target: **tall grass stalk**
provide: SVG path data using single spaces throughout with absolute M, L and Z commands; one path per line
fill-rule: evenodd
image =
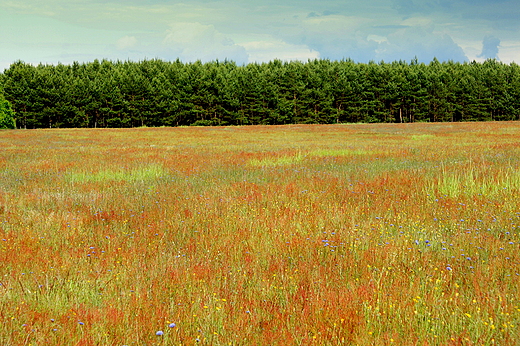
M 520 171 L 507 167 L 496 170 L 491 170 L 487 167 L 478 171 L 472 164 L 457 171 L 450 171 L 443 167 L 436 182 L 430 185 L 430 192 L 443 196 L 453 197 L 456 198 L 462 195 L 471 196 L 479 195 L 480 196 L 494 197 L 501 194 L 510 194 L 520 191 Z

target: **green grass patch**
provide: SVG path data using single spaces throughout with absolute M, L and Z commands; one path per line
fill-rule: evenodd
M 505 192 L 511 193 L 511 191 L 520 189 L 520 172 L 511 169 L 500 171 L 493 175 L 489 172 L 479 171 L 471 169 L 454 172 L 447 171 L 443 169 L 441 175 L 436 182 L 430 185 L 430 192 L 437 192 L 440 196 L 457 197 L 464 195 L 470 196 L 479 195 L 490 197 L 496 196 Z
M 350 156 L 359 156 L 368 155 L 381 154 L 381 152 L 377 151 L 361 149 L 320 149 L 318 150 L 314 150 L 309 153 L 310 156 L 321 157 L 329 157 Z
M 421 134 L 419 135 L 412 135 L 411 138 L 413 140 L 424 140 L 431 139 L 435 138 L 435 136 L 430 134 Z
M 322 157 L 336 157 L 357 156 L 361 156 L 382 154 L 384 152 L 364 149 L 319 149 L 317 150 L 313 150 L 304 155 L 303 153 L 299 152 L 294 155 L 288 155 L 271 158 L 253 159 L 249 161 L 249 165 L 255 167 L 267 167 L 284 166 L 298 164 L 303 162 L 305 158 Z
M 85 182 L 95 182 L 118 181 L 134 182 L 141 181 L 146 181 L 158 179 L 168 174 L 166 170 L 161 165 L 148 165 L 128 170 L 123 169 L 119 170 L 109 169 L 101 170 L 97 172 L 71 172 L 67 174 L 66 178 L 68 182 L 76 183 Z
M 269 167 L 280 166 L 291 165 L 301 163 L 305 156 L 300 153 L 292 156 L 284 156 L 272 158 L 254 159 L 250 160 L 249 163 L 250 166 L 259 167 Z

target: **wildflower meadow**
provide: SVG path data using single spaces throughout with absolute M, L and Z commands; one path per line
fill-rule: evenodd
M 434 123 L 94 129 L 0 130 L 0 345 L 378 345 L 518 345 L 520 337 L 520 122 L 486 122 L 478 123 Z

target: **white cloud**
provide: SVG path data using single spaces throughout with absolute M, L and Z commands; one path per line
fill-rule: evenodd
M 233 60 L 239 62 L 247 62 L 247 54 L 245 48 L 237 44 L 229 37 L 216 30 L 213 25 L 206 25 L 196 22 L 179 22 L 170 25 L 170 29 L 166 31 L 163 43 L 167 49 L 169 55 L 173 55 L 172 58 L 178 58 L 188 61 L 196 61 L 194 60 L 209 61 L 218 59 L 225 60 L 223 59 Z
M 366 38 L 370 35 L 376 35 L 368 29 L 378 21 L 374 18 L 357 16 L 348 16 L 333 14 L 331 15 L 306 17 L 298 22 L 293 23 L 294 27 L 273 34 L 274 37 L 278 36 L 284 41 L 290 44 L 297 45 L 304 45 L 313 51 L 318 52 L 320 57 L 330 59 L 339 59 L 350 58 L 360 61 L 367 61 L 372 59 L 378 44 L 375 40 Z
M 467 58 L 462 48 L 457 44 L 453 40 L 448 34 L 436 33 L 427 27 L 411 27 L 398 30 L 388 36 L 388 41 L 381 43 L 376 59 L 389 61 L 398 60 L 409 60 L 416 57 L 421 61 L 427 62 L 435 58 L 441 61 L 451 60 L 458 61 L 465 61 Z
M 137 42 L 137 39 L 134 37 L 136 36 L 125 36 L 121 38 L 116 42 L 116 48 L 119 50 L 125 50 L 133 47 L 136 46 Z
M 388 39 L 386 37 L 378 35 L 376 35 L 370 34 L 372 35 L 368 35 L 367 38 L 368 41 L 372 41 L 376 42 L 380 44 L 384 42 L 388 42 Z
M 501 41 L 500 48 L 498 55 L 501 61 L 507 64 L 514 62 L 518 64 L 520 63 L 520 41 L 507 41 L 503 40 L 505 41 Z
M 310 30 L 336 34 L 340 32 L 348 32 L 354 30 L 361 25 L 373 20 L 367 18 L 350 16 L 336 15 L 330 15 L 326 16 L 312 17 L 305 19 L 304 24 L 303 22 L 305 28 Z
M 268 62 L 276 59 L 289 61 L 292 60 L 298 60 L 305 61 L 311 59 L 317 59 L 320 57 L 319 52 L 311 49 L 305 45 L 299 45 L 289 44 L 281 40 L 273 39 L 269 40 L 264 40 L 247 42 L 242 44 L 245 48 L 249 56 L 248 62 Z

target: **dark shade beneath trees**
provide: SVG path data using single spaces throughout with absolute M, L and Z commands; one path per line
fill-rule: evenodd
M 432 61 L 428 64 L 398 61 L 390 63 L 356 63 L 351 60 L 336 61 L 322 60 L 284 62 L 277 60 L 266 63 L 254 63 L 241 66 L 229 61 L 183 63 L 179 61 L 146 60 L 141 62 L 96 60 L 94 62 L 35 66 L 19 61 L 14 63 L 0 75 L 0 86 L 15 112 L 16 124 L 18 128 L 81 127 L 116 127 L 210 125 L 285 124 L 296 123 L 419 122 L 520 120 L 520 67 L 516 64 L 505 64 L 494 60 L 466 63 Z

